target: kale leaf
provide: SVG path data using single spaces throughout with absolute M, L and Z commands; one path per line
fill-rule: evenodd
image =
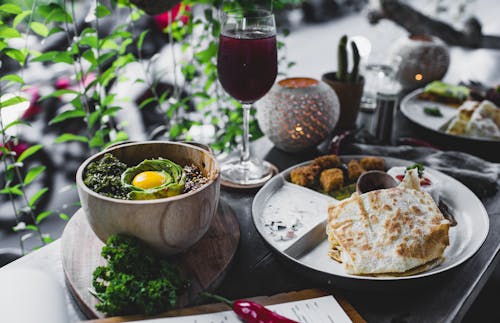
M 157 255 L 140 240 L 123 234 L 111 236 L 102 250 L 101 254 L 107 261 L 107 265 L 96 268 L 93 274 L 93 286 L 100 303 L 96 305 L 96 309 L 109 315 L 145 314 L 149 315 L 163 312 L 176 305 L 178 294 L 190 284 L 182 278 L 178 269 L 166 260 Z

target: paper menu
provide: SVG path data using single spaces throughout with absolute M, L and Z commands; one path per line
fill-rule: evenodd
M 286 317 L 302 323 L 343 323 L 352 322 L 339 304 L 333 296 L 324 296 L 321 297 L 272 305 L 266 307 Z M 231 323 L 242 323 L 232 311 L 224 311 L 215 313 L 177 317 L 163 318 L 139 321 L 143 323 Z

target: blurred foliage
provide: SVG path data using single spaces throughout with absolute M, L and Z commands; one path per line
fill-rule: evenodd
M 0 162 L 3 166 L 3 185 L 0 189 L 0 194 L 8 196 L 16 219 L 16 225 L 12 230 L 19 232 L 20 246 L 23 255 L 27 252 L 25 244 L 28 239 L 36 236 L 41 246 L 52 241 L 51 236 L 42 232 L 40 225 L 47 217 L 51 216 L 54 212 L 46 210 L 42 211 L 38 210 L 37 205 L 41 198 L 48 192 L 48 188 L 42 187 L 30 196 L 26 192 L 26 188 L 36 181 L 44 172 L 47 167 L 40 165 L 28 168 L 25 163 L 44 147 L 40 144 L 20 149 L 19 139 L 8 130 L 14 127 L 30 126 L 26 121 L 18 119 L 5 123 L 3 116 L 4 109 L 10 109 L 20 104 L 29 104 L 28 99 L 19 91 L 25 82 L 19 74 L 4 74 L 0 79 Z M 11 40 L 24 37 L 22 33 L 16 28 L 23 20 L 27 19 L 27 24 L 34 32 L 45 33 L 45 26 L 36 24 L 31 18 L 31 10 L 26 10 L 14 3 L 2 3 L 0 7 L 2 18 L 0 22 L 0 59 L 5 55 L 16 61 L 21 66 L 25 66 L 29 52 L 27 48 L 18 49 L 10 46 Z M 10 20 L 11 24 L 5 22 Z
M 94 0 L 91 6 L 93 11 L 85 17 L 85 24 L 77 20 L 75 5 L 86 3 L 69 0 L 0 0 L 0 60 L 8 58 L 17 64 L 17 72 L 0 72 L 0 97 L 7 93 L 12 95 L 0 103 L 0 110 L 22 103 L 27 100 L 21 93 L 28 87 L 24 80 L 22 71 L 31 63 L 67 65 L 68 69 L 73 71 L 72 80 L 77 86 L 59 88 L 39 100 L 64 97 L 70 102 L 70 108 L 60 111 L 48 124 L 57 126 L 69 120 L 79 120 L 84 122 L 86 128 L 80 133 L 61 133 L 53 143 L 75 141 L 85 143 L 91 152 L 101 150 L 112 144 L 129 138 L 122 125 L 116 123 L 116 116 L 122 109 L 112 89 L 122 78 L 124 69 L 131 63 L 146 64 L 141 52 L 149 30 L 134 33 L 135 23 L 145 15 L 143 11 L 130 4 L 128 0 Z M 224 2 L 216 0 L 186 0 L 181 6 L 176 17 L 169 15 L 168 24 L 164 31 L 168 37 L 170 47 L 177 43 L 189 59 L 174 59 L 184 81 L 176 80 L 173 92 L 158 93 L 154 90 L 157 83 L 153 78 L 135 79 L 136 83 L 146 83 L 153 93 L 153 97 L 142 103 L 140 108 L 149 103 L 162 108 L 169 120 L 169 139 L 190 139 L 188 131 L 193 125 L 212 124 L 216 130 L 212 145 L 217 152 L 234 148 L 242 134 L 242 109 L 240 104 L 225 93 L 218 82 L 216 59 L 221 26 L 218 11 Z M 41 232 L 39 224 L 54 212 L 44 211 L 37 214 L 36 203 L 49 190 L 44 187 L 30 197 L 26 195 L 25 188 L 42 175 L 45 170 L 43 166 L 26 169 L 22 161 L 44 147 L 40 144 L 29 148 L 19 155 L 13 148 L 18 139 L 8 135 L 7 131 L 10 127 L 28 125 L 25 121 L 19 119 L 5 125 L 0 115 L 0 161 L 4 167 L 4 185 L 0 189 L 0 193 L 11 197 L 22 196 L 25 205 L 20 210 L 13 202 L 13 210 L 18 219 L 15 229 L 24 233 L 20 236 L 22 249 L 26 239 L 36 235 L 44 245 L 52 239 Z M 64 36 L 69 46 L 42 52 L 29 48 L 27 38 L 35 36 L 40 42 L 54 35 Z M 283 71 L 294 64 L 286 61 L 284 42 L 279 38 L 280 61 Z M 273 1 L 274 8 L 297 5 L 301 0 Z M 254 119 L 249 126 L 252 139 L 263 136 Z M 115 21 L 113 28 L 104 32 L 100 26 L 104 19 Z M 30 222 L 25 222 L 18 216 L 23 213 L 29 214 Z M 200 8 L 201 15 L 193 16 L 192 6 Z M 243 0 L 229 5 L 244 5 Z M 60 214 L 61 219 L 67 218 L 66 214 Z M 184 112 L 194 107 L 194 111 Z M 188 96 L 180 97 L 185 92 Z

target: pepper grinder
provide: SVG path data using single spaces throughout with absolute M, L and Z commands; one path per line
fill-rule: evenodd
M 385 93 L 377 92 L 376 99 L 376 106 L 374 115 L 372 121 L 371 128 L 371 132 L 379 143 L 384 144 L 391 144 L 392 131 L 394 115 L 395 115 L 398 98 L 398 93 Z

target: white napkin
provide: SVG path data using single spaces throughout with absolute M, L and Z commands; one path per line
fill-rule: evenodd
M 26 267 L 22 268 L 7 268 L 0 270 L 0 321 L 4 322 L 21 323 L 38 323 L 42 322 L 59 323 L 67 323 L 68 321 L 64 292 L 61 287 L 53 277 L 39 270 Z

